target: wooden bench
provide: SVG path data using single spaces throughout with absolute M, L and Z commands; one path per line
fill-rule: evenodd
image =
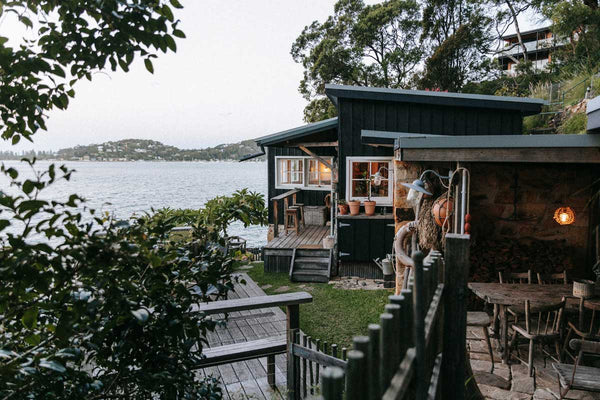
M 286 332 L 279 336 L 258 339 L 246 342 L 235 343 L 212 348 L 203 349 L 203 358 L 197 365 L 198 369 L 224 364 L 258 358 L 267 357 L 267 380 L 270 386 L 275 388 L 275 355 L 286 353 L 289 345 L 289 331 L 299 329 L 299 305 L 312 302 L 312 296 L 306 292 L 298 292 L 269 296 L 262 296 L 202 303 L 198 310 L 208 315 L 223 314 L 234 312 L 285 306 L 287 318 Z
M 583 353 L 600 354 L 600 342 L 593 342 L 576 339 L 570 340 L 570 347 L 574 350 L 579 350 L 579 353 L 573 365 L 569 364 L 553 364 L 553 367 L 558 374 L 560 397 L 562 400 L 569 390 L 579 390 L 591 392 L 600 392 L 600 368 L 582 366 L 578 365 Z

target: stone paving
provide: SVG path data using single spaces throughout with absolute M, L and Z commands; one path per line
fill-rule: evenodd
M 552 368 L 553 360 L 548 359 L 545 366 L 542 356 L 536 353 L 534 359 L 535 371 L 535 377 L 529 377 L 528 369 L 517 360 L 513 360 L 509 366 L 502 363 L 500 354 L 495 351 L 494 355 L 495 365 L 493 374 L 490 373 L 491 363 L 485 342 L 477 339 L 481 339 L 483 335 L 480 328 L 468 328 L 467 336 L 470 361 L 473 372 L 481 392 L 486 399 L 503 400 L 551 400 L 558 399 L 558 381 L 556 373 Z M 592 393 L 570 390 L 565 399 L 592 400 L 600 400 L 600 393 Z M 497 344 L 493 340 L 493 348 Z

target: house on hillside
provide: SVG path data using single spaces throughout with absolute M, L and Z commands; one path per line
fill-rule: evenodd
M 270 236 L 263 253 L 266 271 L 289 272 L 292 280 L 326 281 L 334 275 L 382 278 L 382 273 L 374 260 L 385 258 L 392 250 L 396 231 L 416 218 L 414 209 L 407 201 L 408 188 L 403 185 L 419 178 L 423 170 L 434 169 L 443 175 L 459 167 L 470 171 L 472 178 L 470 200 L 475 226 L 480 213 L 473 210 L 476 205 L 485 215 L 481 228 L 495 228 L 481 235 L 525 238 L 531 235 L 545 235 L 553 240 L 573 235 L 572 245 L 581 249 L 578 260 L 587 259 L 591 237 L 591 210 L 583 211 L 585 195 L 570 199 L 569 194 L 589 182 L 598 173 L 600 136 L 553 135 L 523 136 L 522 117 L 539 113 L 546 102 L 537 99 L 437 92 L 327 85 L 326 94 L 337 108 L 339 117 L 260 137 L 256 142 L 267 156 Z M 552 225 L 549 213 L 560 204 L 572 204 L 578 215 L 577 224 L 564 228 Z M 358 215 L 341 214 L 337 207 L 342 200 L 349 202 L 355 200 L 363 204 Z M 296 218 L 294 208 L 303 208 L 306 226 L 293 226 Z M 375 202 L 375 212 L 368 216 L 364 204 L 368 198 Z M 563 182 L 558 192 L 553 186 L 555 182 Z
M 543 71 L 552 59 L 552 53 L 558 48 L 567 44 L 567 41 L 556 38 L 551 31 L 551 26 L 545 26 L 520 33 L 526 50 L 528 59 L 532 62 L 534 71 Z M 516 73 L 516 66 L 524 57 L 524 52 L 522 47 L 519 43 L 517 33 L 505 35 L 501 38 L 504 46 L 497 60 L 505 74 L 512 75 Z

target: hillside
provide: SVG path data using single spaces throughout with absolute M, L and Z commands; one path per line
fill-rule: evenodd
M 21 154 L 10 152 L 0 152 L 0 159 L 18 159 L 24 156 L 34 156 L 40 159 L 76 160 L 97 161 L 208 161 L 239 160 L 242 156 L 259 152 L 258 148 L 252 140 L 248 140 L 233 144 L 224 144 L 203 149 L 180 149 L 176 147 L 163 144 L 157 141 L 137 139 L 127 139 L 114 142 L 110 141 L 100 144 L 95 144 L 62 149 L 57 152 L 32 152 Z M 264 159 L 264 156 L 256 159 L 257 160 Z

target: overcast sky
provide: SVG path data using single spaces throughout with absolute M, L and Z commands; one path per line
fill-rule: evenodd
M 92 82 L 82 81 L 76 85 L 76 96 L 66 111 L 55 110 L 49 114 L 48 131 L 34 135 L 34 144 L 24 143 L 14 146 L 0 140 L 0 150 L 57 150 L 61 148 L 128 138 L 152 139 L 182 148 L 201 148 L 253 138 L 302 124 L 302 111 L 306 103 L 297 90 L 303 69 L 292 60 L 289 51 L 294 40 L 306 25 L 317 19 L 322 21 L 332 13 L 335 0 L 187 0 L 177 15 L 182 21 L 179 26 L 187 35 L 187 39 L 177 40 L 178 50 L 175 54 L 162 54 L 153 62 L 155 71 L 153 76 L 145 70 L 142 59 L 136 60 L 129 73 L 96 74 Z M 22 34 L 19 25 L 5 19 L 0 26 L 0 35 L 18 39 Z

